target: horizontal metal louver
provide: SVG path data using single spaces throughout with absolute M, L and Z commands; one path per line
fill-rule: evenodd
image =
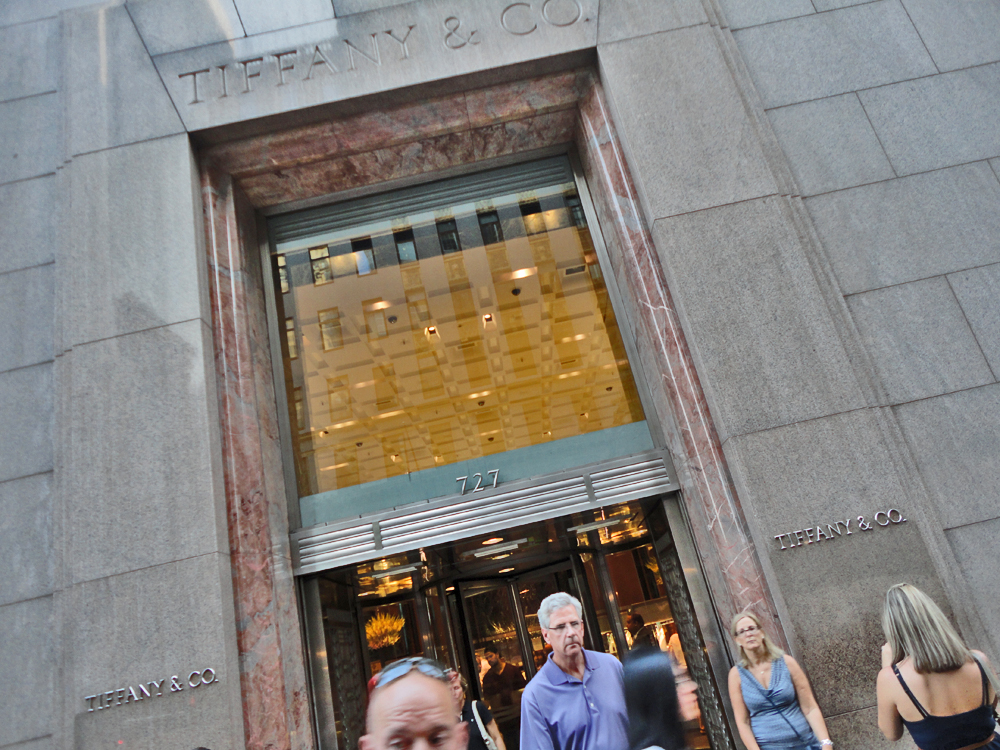
M 469 493 L 383 511 L 366 516 L 303 529 L 292 535 L 296 574 L 301 575 L 480 534 L 592 508 L 633 500 L 678 489 L 667 455 L 662 451 L 653 451 L 557 474 L 545 481 L 523 480 L 474 494 Z
M 574 181 L 572 169 L 568 157 L 560 156 L 533 162 L 507 167 L 398 190 L 392 192 L 280 215 L 269 219 L 269 225 L 275 250 L 280 253 L 301 245 L 307 240 L 359 224 L 408 216 L 461 202 L 466 203 Z

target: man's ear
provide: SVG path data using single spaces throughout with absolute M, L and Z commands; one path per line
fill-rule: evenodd
M 550 645 L 551 645 L 551 641 L 549 640 L 548 631 L 548 630 L 544 628 L 540 628 L 541 632 L 544 642 Z
M 375 750 L 374 741 L 370 734 L 365 734 L 359 738 L 359 750 Z

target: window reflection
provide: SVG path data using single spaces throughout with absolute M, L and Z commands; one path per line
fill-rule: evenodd
M 301 427 L 293 437 L 300 496 L 304 497 L 641 422 L 643 415 L 619 330 L 575 185 L 567 183 L 483 201 L 428 208 L 423 212 L 344 227 L 298 249 L 285 249 L 276 257 L 274 282 L 286 323 L 285 367 L 292 423 Z

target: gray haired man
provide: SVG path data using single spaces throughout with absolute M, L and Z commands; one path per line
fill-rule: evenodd
M 562 591 L 542 600 L 538 613 L 543 639 L 553 648 L 548 660 L 527 685 L 523 693 L 520 740 L 521 750 L 558 750 L 563 747 L 578 750 L 624 750 L 628 747 L 627 724 L 622 665 L 614 656 L 583 649 L 584 628 L 580 600 Z

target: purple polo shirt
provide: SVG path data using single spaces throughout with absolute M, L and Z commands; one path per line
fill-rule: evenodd
M 626 706 L 624 699 L 623 670 L 620 662 L 611 655 L 585 650 L 585 671 L 582 682 L 561 670 L 554 662 L 551 655 L 523 692 L 521 707 L 520 750 L 624 750 L 628 747 Z

